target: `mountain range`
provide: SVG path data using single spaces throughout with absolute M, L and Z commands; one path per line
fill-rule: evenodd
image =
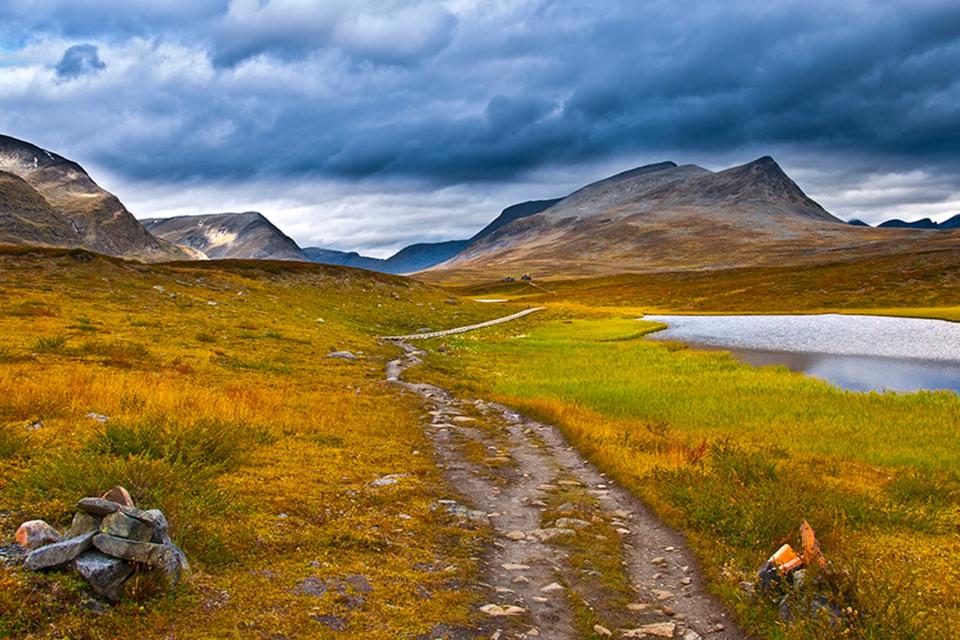
M 583 187 L 542 212 L 513 221 L 471 245 L 450 260 L 434 267 L 424 276 L 445 281 L 479 280 L 528 274 L 538 277 L 555 275 L 574 276 L 606 275 L 615 272 L 683 271 L 751 266 L 804 265 L 872 255 L 918 251 L 933 242 L 960 246 L 960 234 L 946 233 L 941 239 L 917 234 L 915 230 L 864 227 L 848 224 L 826 211 L 799 188 L 772 158 L 766 156 L 746 164 L 715 172 L 696 166 L 663 162 L 634 169 Z
M 528 201 L 504 209 L 497 218 L 468 239 L 410 245 L 385 260 L 315 246 L 303 249 L 259 212 L 220 213 L 137 220 L 114 195 L 100 188 L 79 164 L 27 142 L 0 135 L 0 243 L 82 248 L 114 256 L 145 261 L 197 259 L 268 259 L 318 262 L 400 274 L 420 272 L 433 279 L 489 279 L 524 274 L 582 276 L 620 272 L 714 269 L 743 266 L 808 264 L 859 256 L 917 251 L 933 245 L 960 246 L 960 214 L 944 222 L 890 220 L 875 228 L 855 220 L 845 224 L 806 195 L 769 156 L 716 173 L 694 164 L 679 165 L 668 161 L 639 167 L 584 186 L 563 198 Z M 927 229 L 945 232 L 929 235 Z

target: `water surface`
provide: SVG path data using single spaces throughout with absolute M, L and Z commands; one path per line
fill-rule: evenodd
M 755 365 L 783 365 L 793 370 L 824 379 L 843 388 L 860 391 L 881 390 L 913 391 L 923 389 L 944 389 L 960 392 L 960 324 L 939 320 L 869 316 L 827 314 L 821 315 L 713 316 L 647 316 L 643 319 L 667 323 L 669 329 L 652 335 L 653 339 L 682 341 L 695 347 L 727 350 L 740 360 Z

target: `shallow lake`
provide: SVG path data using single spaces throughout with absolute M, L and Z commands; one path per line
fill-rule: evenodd
M 783 365 L 793 370 L 824 379 L 840 387 L 857 391 L 882 390 L 913 391 L 923 389 L 947 389 L 960 393 L 960 323 L 937 320 L 872 316 L 826 314 L 818 315 L 717 316 L 672 316 L 650 315 L 643 318 L 668 324 L 668 329 L 651 335 L 651 339 L 683 341 L 693 347 L 730 351 L 736 358 L 753 365 Z

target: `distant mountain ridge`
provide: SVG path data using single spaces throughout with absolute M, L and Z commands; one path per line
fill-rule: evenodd
M 510 206 L 503 210 L 499 216 L 469 239 L 448 241 L 433 243 L 419 243 L 405 247 L 387 259 L 380 259 L 363 256 L 356 252 L 345 252 L 314 247 L 309 247 L 303 250 L 311 261 L 320 263 L 361 268 L 395 274 L 413 273 L 435 266 L 453 258 L 473 243 L 481 239 L 516 220 L 542 212 L 560 201 L 559 199 L 529 201 Z
M 252 212 L 205 214 L 147 219 L 142 221 L 143 225 L 156 236 L 177 244 L 186 246 L 200 252 L 205 257 L 211 259 L 260 259 L 310 261 L 307 256 L 296 243 L 260 213 Z
M 48 204 L 49 211 L 35 200 L 29 216 L 34 222 L 26 225 L 23 220 L 29 209 L 21 209 L 17 223 L 8 212 L 5 223 L 5 241 L 21 244 L 79 247 L 114 256 L 152 261 L 192 258 L 191 253 L 152 236 L 124 206 L 117 197 L 99 187 L 79 164 L 31 143 L 0 134 L 0 170 L 20 179 Z M 8 205 L 25 197 L 25 186 L 8 178 L 4 181 L 0 199 Z M 63 224 L 64 219 L 69 224 L 69 231 Z M 51 216 L 50 209 L 58 216 Z

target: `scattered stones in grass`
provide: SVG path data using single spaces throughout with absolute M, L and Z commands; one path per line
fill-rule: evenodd
M 370 486 L 375 487 L 383 487 L 397 484 L 400 479 L 408 477 L 409 474 L 403 473 L 399 473 L 395 474 L 389 474 L 376 479 L 370 483 Z
M 61 541 L 61 535 L 51 526 L 43 520 L 33 520 L 22 523 L 17 530 L 15 536 L 16 543 L 26 549 L 32 550 L 42 546 L 54 543 Z

